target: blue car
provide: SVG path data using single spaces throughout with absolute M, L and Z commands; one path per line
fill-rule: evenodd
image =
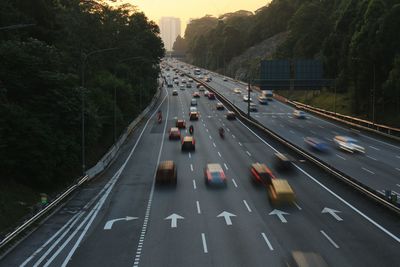
M 304 138 L 305 143 L 312 149 L 316 151 L 322 152 L 326 152 L 328 150 L 328 146 L 326 143 L 319 139 L 314 137 L 308 137 Z

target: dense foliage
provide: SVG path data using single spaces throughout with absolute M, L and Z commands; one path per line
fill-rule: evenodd
M 252 14 L 242 11 L 232 13 L 216 18 L 208 16 L 192 21 L 188 26 L 185 33 L 185 41 L 187 45 L 187 59 L 192 63 L 215 70 L 222 71 L 232 58 L 241 54 L 247 49 L 276 34 L 285 31 L 289 32 L 288 37 L 276 51 L 274 58 L 318 58 L 323 60 L 327 78 L 337 78 L 338 92 L 347 92 L 353 96 L 352 100 L 353 113 L 372 120 L 372 104 L 374 98 L 376 105 L 376 121 L 400 126 L 400 87 L 399 80 L 400 35 L 397 30 L 400 25 L 400 4 L 398 0 L 274 0 Z
M 113 7 L 101 0 L 2 0 L 0 4 L 0 174 L 3 183 L 20 183 L 33 188 L 44 190 L 63 186 L 81 174 L 81 101 L 84 94 L 85 104 L 87 168 L 96 162 L 114 141 L 114 89 L 116 93 L 116 105 L 117 131 L 118 135 L 127 125 L 148 103 L 157 88 L 158 64 L 164 52 L 157 25 L 147 19 L 145 15 L 129 5 Z M 85 74 L 84 90 L 81 86 L 83 65 Z

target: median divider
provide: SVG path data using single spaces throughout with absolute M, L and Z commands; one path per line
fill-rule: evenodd
M 4 237 L 0 242 L 0 250 L 2 250 L 19 236 L 23 232 L 44 218 L 51 211 L 83 184 L 92 179 L 105 170 L 116 157 L 120 149 L 128 137 L 138 126 L 148 113 L 156 104 L 161 94 L 162 83 L 159 79 L 159 87 L 151 102 L 132 123 L 128 125 L 125 131 L 121 135 L 118 140 L 98 162 L 98 163 L 91 168 L 87 170 L 85 175 L 76 180 L 74 184 L 73 184 L 63 192 L 57 196 L 38 212 L 30 218 L 25 221 Z
M 332 166 L 320 160 L 306 151 L 285 139 L 280 136 L 273 131 L 263 125 L 253 118 L 249 118 L 245 112 L 241 110 L 237 107 L 229 100 L 223 95 L 203 81 L 199 80 L 191 75 L 187 74 L 187 75 L 195 80 L 200 83 L 210 91 L 214 92 L 220 101 L 227 105 L 233 111 L 237 114 L 241 121 L 248 125 L 256 128 L 267 134 L 301 156 L 307 159 L 319 167 L 328 172 L 345 183 L 371 199 L 381 204 L 392 211 L 399 215 L 400 215 L 400 206 L 397 202 L 396 204 L 390 202 L 381 196 L 377 194 L 375 190 L 361 183 L 355 179 L 338 170 Z

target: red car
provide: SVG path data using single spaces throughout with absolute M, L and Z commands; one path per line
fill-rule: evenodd
M 223 170 L 220 164 L 214 163 L 210 164 L 207 164 L 205 170 L 205 181 L 206 185 L 225 186 L 227 186 L 227 179 Z
M 215 99 L 215 94 L 211 92 L 209 92 L 208 95 L 208 99 L 212 100 Z
M 181 136 L 179 128 L 175 127 L 172 127 L 169 132 L 169 140 L 180 140 L 181 138 Z
M 192 94 L 193 98 L 200 98 L 200 93 L 199 92 L 195 92 Z
M 272 173 L 270 169 L 264 164 L 259 163 L 255 163 L 251 165 L 251 172 L 253 181 L 259 183 L 263 184 L 264 186 L 268 186 L 271 184 L 271 180 L 276 178 Z
M 186 125 L 185 120 L 179 119 L 176 121 L 176 127 L 180 129 L 182 128 L 186 128 Z

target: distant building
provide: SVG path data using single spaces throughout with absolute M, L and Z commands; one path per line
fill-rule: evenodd
M 181 35 L 181 22 L 179 18 L 171 17 L 162 17 L 159 22 L 160 31 L 162 40 L 163 40 L 165 47 L 166 51 L 172 51 L 172 48 L 175 41 L 178 35 Z

